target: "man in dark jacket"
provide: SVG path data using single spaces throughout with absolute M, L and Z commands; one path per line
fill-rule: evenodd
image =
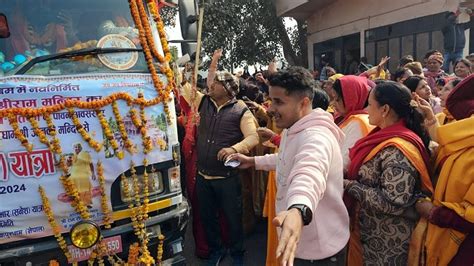
M 243 265 L 243 243 L 242 206 L 241 183 L 238 169 L 228 166 L 225 162 L 228 156 L 234 153 L 249 153 L 259 142 L 258 135 L 256 131 L 256 121 L 253 115 L 244 102 L 235 98 L 239 91 L 239 79 L 227 72 L 215 72 L 215 66 L 211 66 L 208 77 L 209 89 L 207 95 L 192 90 L 190 84 L 184 84 L 182 94 L 188 103 L 193 103 L 198 108 L 200 119 L 197 131 L 197 165 L 196 190 L 200 216 L 205 232 L 210 251 L 210 258 L 206 264 L 211 265 L 217 265 L 226 252 L 221 241 L 217 212 L 221 209 L 229 225 L 230 241 L 230 252 L 233 259 L 233 265 Z
M 466 40 L 465 37 L 465 30 L 469 28 L 470 24 L 469 22 L 463 23 L 457 23 L 457 14 L 453 12 L 450 12 L 445 15 L 446 19 L 446 25 L 442 28 L 442 32 L 444 37 L 444 48 L 445 52 L 444 56 L 445 62 L 443 66 L 443 70 L 447 73 L 449 72 L 450 64 L 453 63 L 453 64 L 460 59 L 463 58 L 463 52 L 465 45 Z

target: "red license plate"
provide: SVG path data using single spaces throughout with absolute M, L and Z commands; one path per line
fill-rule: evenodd
M 122 252 L 122 245 L 121 236 L 119 235 L 120 236 L 116 236 L 103 239 L 102 242 L 105 246 L 109 255 L 110 255 Z M 95 247 L 95 246 L 88 249 L 81 249 L 76 247 L 72 245 L 69 245 L 68 248 L 70 253 L 71 253 L 73 261 L 80 262 L 78 261 L 83 261 L 89 259 L 90 256 Z M 73 262 L 68 262 L 71 263 Z

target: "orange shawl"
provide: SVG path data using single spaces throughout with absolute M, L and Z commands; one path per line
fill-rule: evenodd
M 472 223 L 474 222 L 474 132 L 472 131 L 474 127 L 474 117 L 470 117 L 438 128 L 438 136 L 440 147 L 437 159 L 437 166 L 441 169 L 440 174 L 434 195 L 433 205 L 437 206 L 444 206 L 455 211 L 460 216 Z M 459 246 L 465 238 L 465 234 L 449 228 L 441 228 L 433 224 L 429 224 L 426 242 L 427 265 L 447 265 L 457 253 Z
M 426 190 L 433 191 L 431 184 L 430 175 L 422 156 L 419 151 L 418 148 L 408 141 L 398 137 L 395 137 L 382 142 L 378 145 L 364 158 L 363 163 L 368 161 L 375 157 L 378 152 L 387 147 L 394 146 L 398 148 L 402 152 L 418 171 L 423 184 Z M 351 237 L 349 243 L 348 260 L 347 264 L 352 266 L 355 265 L 363 265 L 363 255 L 362 246 L 360 242 L 360 234 L 358 222 L 357 220 L 351 230 Z M 420 221 L 419 224 L 413 233 L 410 248 L 410 254 L 412 249 L 421 250 L 423 245 L 422 241 L 424 232 L 423 228 L 426 228 L 426 221 Z M 417 252 L 418 255 L 421 252 Z

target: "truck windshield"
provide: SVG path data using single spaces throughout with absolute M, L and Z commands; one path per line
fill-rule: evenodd
M 0 39 L 0 75 L 8 76 L 17 74 L 40 75 L 60 75 L 94 73 L 127 72 L 147 72 L 147 66 L 142 54 L 137 32 L 132 19 L 127 1 L 111 0 L 14 0 L 0 0 L 0 12 L 6 15 L 11 35 L 7 38 Z M 53 56 L 62 54 L 73 54 L 78 56 Z M 91 51 L 90 55 L 85 53 L 77 53 L 77 51 Z M 111 48 L 119 48 L 113 53 L 109 53 Z M 99 49 L 109 49 L 105 54 Z M 40 57 L 42 60 L 33 60 Z M 152 25 L 151 29 L 157 29 Z

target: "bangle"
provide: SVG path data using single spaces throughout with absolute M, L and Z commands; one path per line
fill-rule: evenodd
M 427 202 L 431 202 L 431 199 L 428 197 L 423 197 L 419 198 L 416 202 L 417 203 Z

